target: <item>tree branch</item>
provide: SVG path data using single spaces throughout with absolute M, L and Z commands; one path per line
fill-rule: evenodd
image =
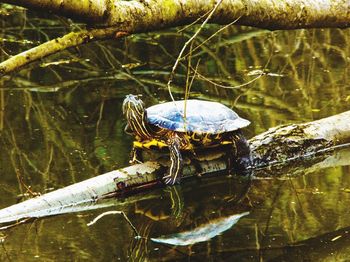
M 47 56 L 58 52 L 71 47 L 77 46 L 81 44 L 97 40 L 112 38 L 119 38 L 128 34 L 115 28 L 104 28 L 102 29 L 84 30 L 77 32 L 72 32 L 62 37 L 51 40 L 40 45 L 18 54 L 6 60 L 0 64 L 0 76 L 9 73 L 18 69 L 30 63 L 38 60 Z
M 127 31 L 131 33 L 137 32 L 154 30 L 171 26 L 182 25 L 190 23 L 201 17 L 205 17 L 214 7 L 217 1 L 197 0 L 147 0 L 139 1 L 101 0 L 97 1 L 87 0 L 74 1 L 68 0 L 6 0 L 2 2 L 6 2 L 12 4 L 45 11 L 49 10 L 60 15 L 65 15 L 77 18 L 92 23 L 100 23 L 106 26 L 118 26 L 120 30 Z M 226 24 L 231 22 L 240 17 L 238 24 L 246 25 L 273 30 L 278 29 L 288 29 L 318 27 L 348 27 L 350 22 L 350 9 L 348 1 L 344 0 L 290 0 L 286 1 L 278 0 L 263 0 L 259 1 L 249 0 L 223 0 L 210 21 L 214 23 Z

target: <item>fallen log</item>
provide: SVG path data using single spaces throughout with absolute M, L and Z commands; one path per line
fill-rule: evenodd
M 119 169 L 69 186 L 0 210 L 0 223 L 9 223 L 30 218 L 36 218 L 76 211 L 92 209 L 111 205 L 111 203 L 99 202 L 103 199 L 110 197 L 123 197 L 143 191 L 163 186 L 161 179 L 169 164 L 167 160 L 159 157 L 158 161 L 151 161 Z M 327 152 L 331 152 L 335 148 L 340 147 L 350 141 L 350 110 L 337 115 L 307 123 L 288 125 L 272 128 L 266 132 L 256 136 L 249 140 L 253 161 L 253 165 L 250 169 L 253 175 L 262 167 L 268 165 L 285 165 L 289 162 Z M 196 155 L 194 162 L 191 158 L 185 159 L 185 165 L 183 175 L 185 184 L 187 178 L 198 176 L 198 164 L 201 170 L 200 176 L 219 174 L 227 169 L 227 153 L 219 148 L 215 148 Z M 326 167 L 331 164 L 336 166 L 337 162 L 333 160 L 333 162 L 329 161 L 325 164 L 315 163 L 320 167 Z M 334 159 L 341 162 L 341 158 Z
M 249 142 L 251 148 L 252 156 L 256 164 L 260 165 L 264 163 L 269 165 L 276 163 L 294 159 L 305 156 L 311 155 L 331 148 L 337 145 L 341 145 L 350 141 L 350 110 L 336 115 L 307 123 L 280 126 L 272 128 L 265 132 L 252 138 Z

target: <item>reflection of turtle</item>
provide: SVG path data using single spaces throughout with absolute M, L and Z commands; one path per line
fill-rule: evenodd
M 236 159 L 236 163 L 243 167 L 249 164 L 249 147 L 245 138 L 241 133 L 240 129 L 249 125 L 249 121 L 239 117 L 234 111 L 219 103 L 196 100 L 192 100 L 169 102 L 152 106 L 146 109 L 141 99 L 133 95 L 128 95 L 123 102 L 123 112 L 127 119 L 126 132 L 132 132 L 136 137 L 133 152 L 133 161 L 137 160 L 140 148 L 156 148 L 169 147 L 171 164 L 168 174 L 163 178 L 165 183 L 171 185 L 179 181 L 182 171 L 182 161 L 181 150 L 191 150 L 203 147 L 209 147 L 221 145 L 231 145 Z

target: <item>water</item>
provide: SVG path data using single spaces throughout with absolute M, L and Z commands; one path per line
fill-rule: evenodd
M 43 219 L 1 232 L 0 261 L 61 261 L 160 260 L 259 261 L 342 260 L 350 257 L 349 238 L 350 171 L 349 148 L 334 152 L 333 161 L 322 162 L 317 165 L 301 163 L 282 171 L 271 171 L 268 176 L 250 181 L 225 176 L 191 181 L 173 189 L 158 189 L 120 202 L 111 200 L 109 208 Z M 0 195 L 0 209 L 27 198 L 28 192 L 43 193 L 128 165 L 132 137 L 124 135 L 125 120 L 120 109 L 126 93 L 141 94 L 148 106 L 170 99 L 166 85 L 173 64 L 185 41 L 192 35 L 196 28 L 190 28 L 180 34 L 176 29 L 148 34 L 131 36 L 126 39 L 97 42 L 59 53 L 27 67 L 1 80 L 0 97 Z M 331 29 L 280 31 L 272 32 L 250 28 L 231 26 L 192 53 L 191 66 L 198 71 L 191 87 L 191 97 L 224 103 L 252 122 L 244 134 L 249 138 L 277 125 L 310 121 L 349 110 L 350 93 L 349 78 L 350 41 L 349 30 Z M 31 12 L 25 16 L 23 10 L 9 10 L 9 16 L 1 17 L 3 42 L 1 48 L 1 60 L 46 40 L 70 31 L 62 21 L 40 18 Z M 181 232 L 193 232 L 207 224 L 213 224 L 239 214 L 245 214 L 224 231 L 209 240 L 188 246 L 171 246 L 153 242 L 148 238 L 157 238 Z M 173 95 L 179 99 L 184 97 L 188 61 L 184 61 L 177 70 L 173 84 Z M 86 225 L 101 212 L 123 210 L 145 239 L 134 239 L 133 232 L 121 215 L 106 216 L 90 227 Z M 219 26 L 208 26 L 196 40 L 195 47 L 218 30 Z M 266 73 L 250 85 L 239 86 L 256 78 L 257 69 Z M 172 208 L 174 194 L 179 197 L 183 206 Z M 27 42 L 16 42 L 22 38 Z

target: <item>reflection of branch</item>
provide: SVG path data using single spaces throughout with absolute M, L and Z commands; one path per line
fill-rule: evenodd
M 172 245 L 180 246 L 184 246 L 193 245 L 200 242 L 204 242 L 209 240 L 221 234 L 229 229 L 233 226 L 243 217 L 249 214 L 249 212 L 244 212 L 242 213 L 236 214 L 226 217 L 221 217 L 215 220 L 211 220 L 208 222 L 193 229 L 186 231 L 182 232 L 178 232 L 174 234 L 158 237 L 160 238 L 150 238 L 153 242 Z
M 224 249 L 219 251 L 220 257 L 228 257 L 232 258 L 249 257 L 255 258 L 259 261 L 348 261 L 349 255 L 350 236 L 349 238 L 350 227 L 345 227 L 338 230 L 330 232 L 311 238 L 286 245 L 282 243 L 275 241 L 276 235 L 272 235 L 268 246 L 266 246 L 255 248 L 242 248 L 224 250 Z M 196 252 L 196 256 L 201 257 L 207 256 L 207 250 Z M 258 259 L 257 257 L 257 249 L 263 252 L 263 256 Z
M 273 261 L 298 261 L 306 259 L 310 261 L 332 261 L 336 257 L 338 261 L 347 261 L 349 256 L 349 245 L 350 243 L 349 232 L 350 226 L 326 233 L 294 243 L 292 243 L 286 246 L 276 247 L 272 247 L 272 254 L 282 254 L 278 256 L 273 256 Z M 264 248 L 266 254 L 270 254 L 269 253 L 270 248 Z M 269 260 L 268 255 L 264 257 L 264 260 Z M 282 250 L 280 252 L 276 252 L 277 248 Z M 307 257 L 304 255 L 307 254 Z
M 116 214 L 121 214 L 128 223 L 134 232 L 136 236 L 136 237 L 140 237 L 140 235 L 136 228 L 135 227 L 125 213 L 126 212 L 120 211 L 108 211 L 99 215 L 86 225 L 89 226 L 91 226 L 97 222 L 98 220 L 107 215 Z

